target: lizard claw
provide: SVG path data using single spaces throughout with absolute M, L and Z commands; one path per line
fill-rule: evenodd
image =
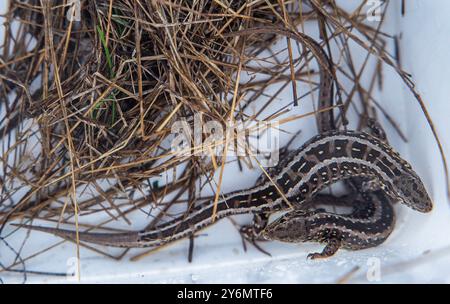
M 316 252 L 317 253 L 310 253 L 307 255 L 307 259 L 312 260 L 321 259 L 319 258 L 324 258 L 321 254 Z

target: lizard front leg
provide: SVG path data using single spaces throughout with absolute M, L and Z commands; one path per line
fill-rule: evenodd
M 342 244 L 341 240 L 340 239 L 336 237 L 337 238 L 330 238 L 322 252 L 318 253 L 311 253 L 307 255 L 307 258 L 312 260 L 316 259 L 320 259 L 327 258 L 332 256 L 341 248 Z

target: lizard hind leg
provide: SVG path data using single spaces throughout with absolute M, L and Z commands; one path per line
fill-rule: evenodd
M 337 238 L 332 238 L 330 239 L 329 239 L 324 249 L 319 253 L 312 253 L 308 254 L 307 258 L 312 260 L 317 259 L 322 259 L 330 257 L 334 255 L 341 247 L 341 241 Z
M 244 251 L 246 251 L 246 247 L 245 243 L 246 241 L 253 245 L 257 249 L 261 252 L 271 257 L 271 254 L 266 251 L 258 245 L 257 241 L 266 241 L 260 238 L 261 231 L 263 231 L 268 224 L 270 213 L 262 213 L 260 214 L 255 214 L 253 219 L 253 223 L 250 225 L 245 225 L 240 228 L 239 231 L 241 235 L 243 243 Z
M 373 118 L 369 118 L 367 121 L 367 127 L 370 134 L 385 143 L 388 144 L 387 134 L 382 126 L 377 120 Z

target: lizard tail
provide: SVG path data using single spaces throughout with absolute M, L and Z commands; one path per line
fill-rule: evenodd
M 115 247 L 141 247 L 140 245 L 138 232 L 110 233 L 98 233 L 78 232 L 71 230 L 69 230 L 47 227 L 28 225 L 12 224 L 10 225 L 16 226 L 27 229 L 53 234 L 57 236 L 68 240 L 73 242 L 77 242 L 77 239 L 82 242 L 86 242 L 101 245 Z

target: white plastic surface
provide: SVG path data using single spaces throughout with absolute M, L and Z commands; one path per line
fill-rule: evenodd
M 409 140 L 407 144 L 403 143 L 391 129 L 388 135 L 393 145 L 413 166 L 423 179 L 435 203 L 433 213 L 422 215 L 403 206 L 395 206 L 399 217 L 395 231 L 384 244 L 376 248 L 354 252 L 342 250 L 334 257 L 325 261 L 308 261 L 305 256 L 310 252 L 319 250 L 324 246 L 316 244 L 288 244 L 269 242 L 261 245 L 274 256 L 267 257 L 251 247 L 246 254 L 242 249 L 240 237 L 230 221 L 226 219 L 206 230 L 196 239 L 193 264 L 187 262 L 188 241 L 182 241 L 135 262 L 129 261 L 129 257 L 139 251 L 135 250 L 120 261 L 110 260 L 88 250 L 81 249 L 81 282 L 99 282 L 200 283 L 256 283 L 265 282 L 302 283 L 335 282 L 357 267 L 349 282 L 365 283 L 370 282 L 437 282 L 450 283 L 450 209 L 447 201 L 445 183 L 441 161 L 435 141 L 417 102 L 398 77 L 390 68 L 385 67 L 384 90 L 377 99 L 383 103 L 390 114 L 396 118 Z M 407 15 L 401 18 L 399 8 L 401 1 L 392 0 L 388 22 L 384 30 L 391 34 L 401 33 L 400 45 L 404 70 L 411 73 L 437 128 L 446 152 L 450 157 L 450 86 L 448 75 L 450 68 L 450 22 L 448 18 L 450 2 L 446 0 L 407 0 Z M 73 244 L 67 243 L 27 262 L 27 269 L 43 271 L 64 272 L 72 270 L 76 249 Z M 35 232 L 32 239 L 24 250 L 23 257 L 60 240 L 53 236 Z M 225 191 L 251 185 L 259 172 L 252 173 L 252 177 L 235 175 L 226 169 Z M 28 275 L 28 282 L 78 282 L 72 278 Z M 0 277 L 6 282 L 21 282 L 22 276 L 0 273 Z M 121 250 L 106 248 L 108 252 L 116 254 Z

